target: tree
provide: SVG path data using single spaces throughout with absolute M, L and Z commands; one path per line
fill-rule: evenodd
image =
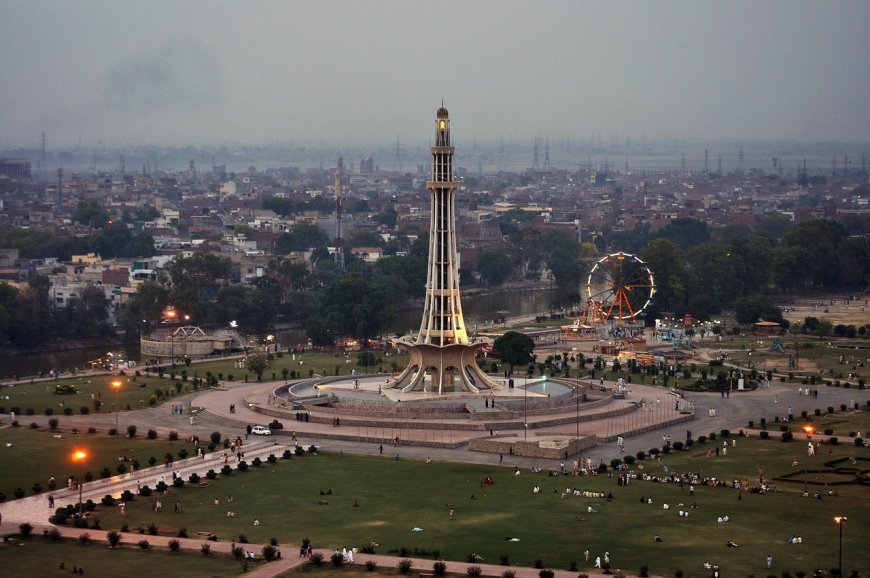
M 262 381 L 262 375 L 269 365 L 269 360 L 265 355 L 257 354 L 247 356 L 245 363 L 245 368 L 257 375 L 257 382 Z
M 735 304 L 735 318 L 739 324 L 751 324 L 761 320 L 780 323 L 784 323 L 781 309 L 775 305 L 771 299 L 758 293 L 750 296 L 739 298 Z
M 500 285 L 510 278 L 513 268 L 510 258 L 503 253 L 499 252 L 485 252 L 480 254 L 478 261 L 478 270 L 486 283 L 492 285 Z
M 305 222 L 296 224 L 289 228 L 287 232 L 281 235 L 276 242 L 276 252 L 283 255 L 292 251 L 304 251 L 315 247 L 328 245 L 330 242 L 329 236 L 316 226 Z
M 514 331 L 509 331 L 494 341 L 494 348 L 496 353 L 501 360 L 509 364 L 512 372 L 515 365 L 524 365 L 533 362 L 532 353 L 535 347 L 533 339 L 525 334 Z

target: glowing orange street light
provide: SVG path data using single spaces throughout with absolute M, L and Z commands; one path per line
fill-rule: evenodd
M 807 438 L 814 433 L 814 427 L 810 425 L 806 425 L 801 429 L 807 434 Z
M 838 572 L 838 576 L 842 577 L 842 541 L 843 525 L 847 520 L 847 516 L 835 516 L 834 519 L 835 523 L 839 526 L 839 543 Z
M 118 428 L 119 418 L 119 406 L 118 402 L 119 396 L 119 391 L 123 384 L 122 380 L 116 379 L 111 382 L 111 386 L 115 391 L 115 404 L 116 416 L 115 423 L 116 429 Z
M 79 449 L 73 452 L 71 457 L 74 462 L 82 463 L 81 470 L 83 473 L 84 469 L 84 462 L 89 456 L 86 451 Z M 78 479 L 79 493 L 79 519 L 82 519 L 83 515 L 83 488 L 84 476 L 82 473 L 80 481 Z

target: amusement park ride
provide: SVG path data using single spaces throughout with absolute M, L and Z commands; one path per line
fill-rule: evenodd
M 585 287 L 587 302 L 584 308 L 586 318 L 595 321 L 611 319 L 623 322 L 634 322 L 650 304 L 656 290 L 653 274 L 647 265 L 638 257 L 629 253 L 619 252 L 604 256 L 591 269 Z

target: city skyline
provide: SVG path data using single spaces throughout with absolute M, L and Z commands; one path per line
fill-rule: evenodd
M 632 140 L 861 142 L 870 139 L 870 106 L 866 98 L 869 41 L 862 28 L 870 18 L 870 4 L 862 2 L 819 3 L 774 1 L 701 4 L 681 1 L 609 3 L 450 2 L 436 6 L 388 1 L 354 4 L 334 2 L 304 3 L 156 2 L 138 6 L 93 0 L 73 4 L 10 2 L 0 30 L 2 70 L 0 148 L 35 148 L 46 131 L 52 146 L 199 145 L 225 143 L 345 143 L 351 147 L 398 140 L 416 145 L 434 96 L 442 98 L 465 127 L 456 142 L 497 145 L 502 139 L 525 143 L 545 134 L 552 140 Z

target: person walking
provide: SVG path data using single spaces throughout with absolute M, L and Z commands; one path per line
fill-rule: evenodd
M 772 569 L 773 559 L 772 555 L 768 554 L 767 559 L 767 569 Z

